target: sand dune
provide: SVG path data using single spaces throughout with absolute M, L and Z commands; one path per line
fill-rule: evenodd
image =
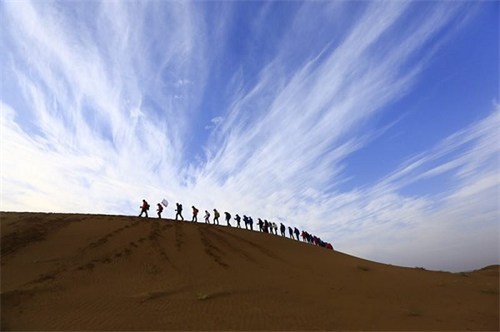
M 299 330 L 499 330 L 499 265 L 468 273 L 448 273 L 398 267 L 376 263 L 273 235 L 220 226 L 121 216 L 25 213 L 2 213 L 1 218 L 1 330 Z

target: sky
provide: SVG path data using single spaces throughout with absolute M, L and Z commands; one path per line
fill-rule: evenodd
M 346 254 L 388 264 L 458 272 L 500 263 L 499 244 L 500 194 L 499 1 L 488 1 L 28 1 L 1 0 L 0 5 L 1 211 L 55 212 L 138 215 L 143 198 L 151 204 L 150 215 L 155 216 L 154 206 L 164 198 L 171 202 L 162 215 L 172 219 L 176 201 L 184 204 L 184 216 L 190 219 L 190 207 L 249 215 L 310 231 Z

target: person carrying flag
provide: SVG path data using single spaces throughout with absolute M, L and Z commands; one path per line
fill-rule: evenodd
M 158 218 L 162 219 L 161 218 L 161 214 L 163 210 L 163 206 L 159 203 L 157 205 L 157 210 Z

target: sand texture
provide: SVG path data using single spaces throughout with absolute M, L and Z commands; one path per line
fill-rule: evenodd
M 499 330 L 499 265 L 491 266 L 474 272 L 460 273 L 439 272 L 380 264 L 282 237 L 221 226 L 122 216 L 1 212 L 1 330 L 80 330 L 142 330 L 378 330 L 424 330 L 431 331 Z

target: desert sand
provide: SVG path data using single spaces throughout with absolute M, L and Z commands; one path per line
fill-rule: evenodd
M 1 330 L 80 330 L 142 330 L 363 330 L 432 331 L 499 330 L 499 266 L 490 266 L 473 272 L 457 273 L 431 271 L 380 264 L 282 237 L 241 229 L 163 219 L 100 215 L 25 213 L 1 212 Z

